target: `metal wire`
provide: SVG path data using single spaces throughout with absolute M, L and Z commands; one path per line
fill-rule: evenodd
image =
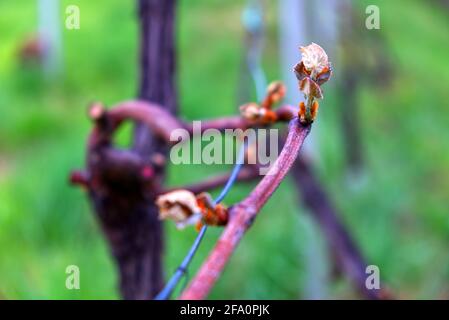
M 171 294 L 181 279 L 186 273 L 187 269 L 201 242 L 207 229 L 207 225 L 204 225 L 201 229 L 190 249 L 188 253 L 184 259 L 181 264 L 165 286 L 159 293 L 155 298 L 155 300 L 164 300 L 169 299 Z
M 260 42 L 263 35 L 263 24 L 262 7 L 260 1 L 252 1 L 245 9 L 242 18 L 242 22 L 251 39 L 247 54 L 247 66 L 250 74 L 253 80 L 256 91 L 257 98 L 260 102 L 264 98 L 266 85 L 267 81 L 262 67 L 260 63 L 261 49 Z M 157 300 L 164 300 L 169 299 L 172 293 L 182 278 L 187 272 L 189 266 L 202 241 L 207 230 L 207 225 L 204 225 L 199 232 L 187 254 L 173 275 L 164 287 L 154 299 Z M 247 147 L 250 143 L 249 138 L 240 148 L 236 163 L 226 184 L 220 193 L 213 201 L 215 206 L 222 201 L 228 193 L 236 181 L 239 173 L 244 163 L 244 159 Z
M 207 225 L 204 225 L 199 232 L 187 254 L 180 265 L 175 272 L 166 285 L 159 293 L 155 298 L 155 300 L 165 300 L 169 298 L 171 294 L 178 284 L 183 276 L 185 275 L 190 263 L 198 249 L 201 242 L 207 229 Z M 213 201 L 215 205 L 221 202 L 225 197 L 230 190 L 237 179 L 239 173 L 244 163 L 244 159 L 247 145 L 249 141 L 245 141 L 239 151 L 236 163 L 226 184 L 219 195 Z
M 235 182 L 242 167 L 244 163 L 245 154 L 247 146 L 249 142 L 247 140 L 242 146 L 240 149 L 237 159 L 236 165 L 235 165 L 227 182 L 221 192 L 214 201 L 215 205 L 221 202 L 225 197 Z

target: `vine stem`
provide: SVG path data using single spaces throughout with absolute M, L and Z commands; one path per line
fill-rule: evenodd
M 94 104 L 89 111 L 89 116 L 96 124 L 89 137 L 89 149 L 93 149 L 99 145 L 105 143 L 109 143 L 114 132 L 127 120 L 137 121 L 144 125 L 157 137 L 161 139 L 168 144 L 173 144 L 177 141 L 171 141 L 170 137 L 173 131 L 177 129 L 183 129 L 190 134 L 194 134 L 193 123 L 183 121 L 169 113 L 160 105 L 151 102 L 140 100 L 127 100 L 119 103 L 107 110 L 99 103 Z M 232 116 L 213 119 L 207 119 L 201 120 L 201 133 L 208 129 L 216 129 L 223 132 L 227 129 L 245 129 L 257 126 L 258 124 L 245 119 L 240 116 Z M 284 105 L 274 110 L 279 122 L 287 122 L 291 120 L 296 113 L 296 108 L 289 105 Z
M 181 294 L 180 299 L 185 300 L 198 300 L 205 299 L 221 275 L 225 267 L 243 236 L 252 224 L 258 213 L 281 183 L 296 159 L 301 147 L 310 131 L 311 125 L 303 126 L 296 117 L 289 123 L 289 132 L 284 146 L 278 158 L 271 167 L 268 172 L 249 195 L 242 201 L 230 209 L 230 219 L 218 241 L 214 248 L 202 266 L 185 291 Z

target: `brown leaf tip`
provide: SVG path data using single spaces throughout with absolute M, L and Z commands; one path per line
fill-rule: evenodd
M 300 48 L 302 55 L 302 59 L 294 68 L 294 72 L 298 80 L 299 90 L 304 93 L 306 103 L 302 102 L 301 101 L 299 115 L 300 121 L 304 124 L 310 124 L 315 120 L 318 109 L 318 104 L 317 99 L 323 99 L 323 94 L 321 85 L 328 81 L 332 74 L 332 68 L 325 50 L 320 46 L 314 43 Z
M 159 208 L 159 219 L 164 220 L 172 220 L 175 222 L 178 229 L 182 229 L 189 225 L 196 225 L 198 229 L 204 224 L 217 226 L 221 226 L 226 224 L 228 220 L 228 212 L 225 206 L 220 204 L 214 205 L 212 198 L 208 193 L 203 192 L 195 196 L 193 193 L 187 190 L 176 190 L 160 196 L 156 199 L 156 203 Z

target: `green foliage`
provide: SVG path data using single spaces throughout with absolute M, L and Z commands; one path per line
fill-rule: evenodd
M 85 115 L 88 102 L 99 99 L 109 105 L 135 96 L 137 81 L 137 27 L 133 2 L 117 0 L 79 1 L 82 28 L 78 31 L 64 30 L 64 73 L 56 80 L 45 79 L 37 66 L 23 66 L 16 52 L 25 39 L 36 31 L 35 1 L 0 1 L 0 84 L 0 298 L 61 299 L 117 298 L 115 267 L 83 192 L 68 185 L 67 177 L 71 168 L 83 167 L 85 142 L 90 125 Z M 394 77 L 390 87 L 382 89 L 363 83 L 358 94 L 364 149 L 367 161 L 364 183 L 354 188 L 346 179 L 336 91 L 328 87 L 313 134 L 319 143 L 317 171 L 348 226 L 370 262 L 381 268 L 381 284 L 386 283 L 403 297 L 447 297 L 449 220 L 447 214 L 449 145 L 447 122 L 449 94 L 446 87 L 449 80 L 447 33 L 448 26 L 447 13 L 428 2 L 403 1 L 381 1 L 381 31 L 387 43 L 387 53 L 394 61 Z M 298 202 L 296 192 L 290 181 L 286 181 L 264 209 L 238 249 L 223 277 L 212 293 L 212 298 L 307 298 L 307 283 L 313 275 L 309 265 L 310 249 L 323 235 L 310 232 L 310 220 Z M 179 84 L 181 116 L 190 120 L 236 114 L 236 86 L 243 47 L 240 17 L 243 1 L 203 1 L 181 1 L 178 14 Z M 191 228 L 180 232 L 167 222 L 166 273 L 170 275 L 184 255 L 196 234 Z M 271 0 L 268 15 L 268 43 L 264 58 L 264 64 L 270 80 L 279 77 L 276 38 L 277 4 Z M 194 166 L 172 166 L 169 171 L 169 183 L 176 186 L 229 168 Z M 79 265 L 81 272 L 81 290 L 65 289 L 65 267 L 72 264 Z M 190 270 L 192 275 L 212 247 L 220 232 L 211 228 Z M 345 281 L 336 281 L 328 289 L 327 297 L 352 297 L 356 294 Z M 241 199 L 252 188 L 250 184 L 235 187 L 224 202 L 231 204 Z M 126 145 L 131 131 L 128 127 L 117 137 L 121 145 Z M 64 6 L 72 2 L 63 0 L 61 11 L 62 18 Z M 338 80 L 338 65 L 334 73 Z

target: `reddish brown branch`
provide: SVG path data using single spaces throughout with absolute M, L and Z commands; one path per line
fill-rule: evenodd
M 171 144 L 177 142 L 170 139 L 172 132 L 177 129 L 183 129 L 190 134 L 194 134 L 193 124 L 181 121 L 163 108 L 157 104 L 141 100 L 130 100 L 118 104 L 107 110 L 103 109 L 101 105 L 97 103 L 90 108 L 89 115 L 95 121 L 96 125 L 89 138 L 89 144 L 91 148 L 106 143 L 110 143 L 112 135 L 122 123 L 126 120 L 136 121 L 145 125 L 153 132 L 156 137 L 160 138 L 165 142 Z M 234 116 L 208 120 L 201 120 L 201 133 L 208 129 L 216 129 L 222 131 L 226 129 L 244 129 L 256 126 L 259 123 L 249 121 L 239 116 Z M 288 105 L 284 105 L 275 110 L 279 122 L 285 122 L 291 120 L 295 114 L 295 108 Z
M 70 173 L 69 180 L 71 184 L 76 185 L 83 187 L 87 189 L 88 188 L 90 183 L 88 173 L 85 171 L 79 170 L 75 170 Z
M 165 109 L 159 105 L 141 100 L 132 100 L 130 101 L 126 101 L 119 104 L 115 107 L 111 108 L 108 112 L 109 117 L 113 120 L 114 127 L 118 127 L 124 120 L 131 120 L 140 122 L 148 126 L 155 135 L 168 143 L 170 140 L 170 135 L 173 130 L 183 127 L 183 124 L 174 116 Z
M 113 134 L 122 123 L 126 120 L 142 123 L 148 127 L 155 136 L 162 139 L 166 142 L 170 142 L 170 136 L 172 131 L 179 128 L 183 128 L 185 125 L 169 112 L 161 106 L 154 103 L 141 100 L 130 100 L 118 104 L 107 110 L 103 109 L 101 105 L 97 103 L 92 106 L 89 111 L 89 116 L 95 121 L 96 125 L 90 136 L 89 144 L 92 148 L 99 144 L 110 141 Z
M 260 125 L 259 123 L 252 121 L 247 120 L 240 116 L 236 116 L 232 117 L 225 117 L 216 119 L 208 120 L 201 120 L 201 132 L 202 132 L 208 129 L 216 129 L 222 131 L 226 129 L 244 129 L 254 127 Z M 277 117 L 277 122 L 287 122 L 291 120 L 297 113 L 297 109 L 289 105 L 285 105 L 278 108 L 274 111 Z M 185 128 L 190 132 L 188 133 L 193 133 L 193 128 L 191 124 L 186 124 Z
M 222 131 L 226 129 L 244 129 L 260 125 L 256 122 L 252 122 L 240 117 L 227 117 L 210 120 L 205 120 L 201 121 L 201 128 L 200 132 L 195 131 L 192 124 L 183 122 L 173 115 L 157 104 L 141 100 L 130 100 L 118 104 L 109 109 L 105 109 L 100 103 L 96 103 L 91 106 L 88 113 L 95 125 L 90 134 L 88 144 L 88 154 L 98 154 L 93 158 L 96 162 L 100 157 L 108 161 L 114 163 L 120 163 L 122 159 L 113 160 L 118 157 L 127 160 L 132 160 L 133 175 L 128 175 L 138 180 L 143 177 L 148 170 L 140 171 L 149 168 L 157 173 L 160 172 L 159 168 L 163 168 L 164 164 L 160 165 L 162 154 L 158 153 L 153 153 L 144 161 L 141 155 L 134 154 L 133 152 L 122 152 L 112 147 L 112 138 L 116 130 L 127 120 L 140 123 L 144 125 L 153 133 L 155 137 L 161 139 L 165 143 L 175 143 L 169 139 L 173 131 L 177 129 L 184 129 L 186 134 L 193 135 L 204 131 L 212 128 Z M 279 121 L 287 121 L 293 118 L 295 113 L 295 108 L 286 104 L 275 111 Z M 221 177 L 218 181 L 208 181 L 204 187 L 207 188 L 213 188 L 215 184 L 220 185 L 225 177 Z M 103 173 L 103 177 L 110 181 L 107 176 L 110 172 L 109 167 L 105 162 L 100 168 Z M 161 189 L 159 182 L 162 180 L 157 178 L 152 185 L 155 189 L 149 191 Z M 114 157 L 108 160 L 109 157 L 104 157 L 105 151 Z M 120 174 L 120 170 L 114 170 L 115 173 Z M 194 187 L 198 190 L 202 185 Z M 123 170 L 124 174 L 130 170 Z M 134 172 L 143 173 L 135 175 Z M 114 177 L 113 181 L 121 181 L 116 179 Z M 125 164 L 124 168 L 129 168 Z M 208 187 L 211 182 L 212 186 Z
M 189 286 L 181 295 L 180 299 L 205 299 L 220 276 L 224 268 L 243 236 L 254 220 L 257 214 L 269 198 L 280 184 L 294 162 L 301 147 L 310 130 L 310 126 L 302 126 L 296 118 L 290 124 L 287 140 L 278 158 L 269 171 L 250 194 L 250 195 L 241 202 L 230 209 L 230 219 L 215 247 L 210 254 Z

